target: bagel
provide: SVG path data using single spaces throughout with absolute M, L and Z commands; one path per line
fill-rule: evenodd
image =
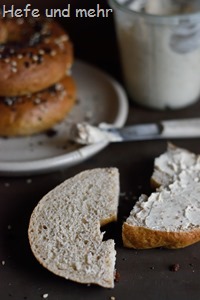
M 0 36 L 0 96 L 16 96 L 25 95 L 29 93 L 34 93 L 44 89 L 54 84 L 62 79 L 71 66 L 73 61 L 73 48 L 68 36 L 64 30 L 54 21 L 48 18 L 33 19 L 27 18 L 6 18 L 0 17 L 0 24 L 1 31 Z
M 75 85 L 73 80 L 71 76 L 67 76 L 59 82 L 49 88 L 42 91 L 24 96 L 10 97 L 0 97 L 0 110 L 1 114 L 0 121 L 0 136 L 19 136 L 30 135 L 44 131 L 50 128 L 58 122 L 62 120 L 70 110 L 75 102 L 76 90 Z

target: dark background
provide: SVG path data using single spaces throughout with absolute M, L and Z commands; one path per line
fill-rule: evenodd
M 200 300 L 200 245 L 196 244 L 184 249 L 176 250 L 157 249 L 147 250 L 128 250 L 123 247 L 121 239 L 121 225 L 124 219 L 129 213 L 138 196 L 142 193 L 149 194 L 151 190 L 149 180 L 153 167 L 154 158 L 166 150 L 166 141 L 142 141 L 119 144 L 112 144 L 98 154 L 86 161 L 68 169 L 62 168 L 55 173 L 32 176 L 16 177 L 0 177 L 0 300 L 16 299 L 14 300 L 26 299 L 34 300 L 42 299 L 42 295 L 48 293 L 48 300 L 64 300 L 68 299 L 81 300 L 85 299 L 108 300 L 113 296 L 117 300 L 141 299 L 148 300 L 169 300 L 173 299 L 188 300 Z M 89 287 L 71 282 L 55 276 L 40 266 L 31 253 L 27 236 L 28 223 L 32 210 L 44 194 L 61 182 L 83 170 L 98 167 L 108 167 L 114 166 L 119 168 L 120 174 L 121 195 L 119 209 L 119 219 L 118 223 L 108 226 L 106 238 L 110 237 L 115 238 L 117 253 L 117 259 L 116 268 L 120 275 L 119 282 L 116 282 L 114 289 L 105 289 L 94 286 Z M 113 23 L 113 18 L 85 18 L 79 19 L 71 17 L 70 19 L 63 18 L 59 20 L 69 33 L 74 44 L 75 56 L 104 70 L 117 79 L 123 84 L 119 56 Z M 127 124 L 158 121 L 164 119 L 168 119 L 192 117 L 199 117 L 200 105 L 199 101 L 190 107 L 175 111 L 156 111 L 137 106 L 130 101 L 130 109 Z M 30 3 L 36 8 L 46 7 L 53 8 L 65 7 L 70 2 L 73 8 L 80 7 L 94 8 L 97 2 L 103 7 L 108 7 L 106 1 L 98 0 L 49 1 L 45 4 L 41 1 L 12 1 L 8 0 L 0 3 L 0 5 L 12 4 L 23 7 L 26 3 Z M 172 141 L 178 146 L 200 153 L 200 144 L 199 139 L 183 139 Z M 171 271 L 170 266 L 177 263 L 181 266 L 178 272 Z

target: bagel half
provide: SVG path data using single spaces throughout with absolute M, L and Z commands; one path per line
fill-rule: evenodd
M 100 230 L 100 226 L 112 221 L 116 220 L 119 194 L 119 174 L 116 168 L 104 168 L 85 171 L 67 180 L 44 196 L 35 208 L 31 216 L 28 231 L 30 245 L 34 255 L 41 264 L 50 271 L 57 275 L 80 283 L 89 284 L 96 284 L 105 287 L 110 288 L 114 287 L 114 281 L 115 271 L 114 269 L 116 253 L 113 240 L 102 241 L 103 235 Z

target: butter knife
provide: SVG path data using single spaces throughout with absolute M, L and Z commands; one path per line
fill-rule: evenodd
M 80 144 L 92 144 L 105 141 L 113 142 L 135 141 L 144 140 L 165 139 L 188 138 L 195 138 L 200 137 L 200 118 L 189 118 L 191 119 L 168 120 L 152 123 L 139 124 L 127 126 L 121 128 L 117 128 L 105 123 L 101 123 L 98 127 L 93 126 L 87 123 L 79 123 L 72 126 L 70 134 L 70 138 L 74 141 Z

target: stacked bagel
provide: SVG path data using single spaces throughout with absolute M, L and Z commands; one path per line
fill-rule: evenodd
M 66 32 L 55 21 L 48 18 L 31 18 L 0 18 L 0 117 L 0 136 L 17 136 L 30 135 L 47 130 L 57 123 L 64 119 L 75 103 L 76 90 L 74 82 L 70 75 L 70 71 L 73 61 L 73 46 Z

